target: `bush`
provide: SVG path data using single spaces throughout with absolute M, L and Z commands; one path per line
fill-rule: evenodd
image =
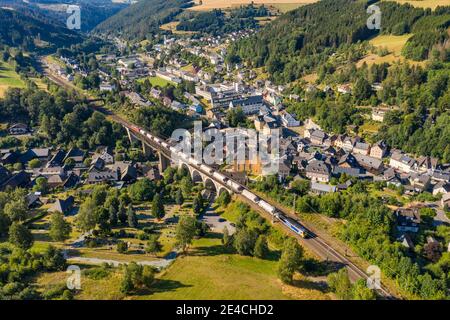
M 149 289 L 154 281 L 154 276 L 155 272 L 153 268 L 149 266 L 145 266 L 139 265 L 134 262 L 132 262 L 124 267 L 124 274 L 120 289 L 122 293 L 128 294 L 132 293 L 137 289 Z
M 112 270 L 108 267 L 110 266 L 103 265 L 103 266 L 86 270 L 85 269 L 84 274 L 89 278 L 94 280 L 98 280 L 106 278 L 110 275 L 111 271 Z
M 148 234 L 144 232 L 139 232 L 141 233 L 136 234 L 136 238 L 140 240 L 147 240 L 149 239 L 149 235 Z
M 40 160 L 38 159 L 33 159 L 28 162 L 28 166 L 32 169 L 34 169 L 39 168 L 42 164 Z
M 120 253 L 126 253 L 128 250 L 128 246 L 125 242 L 121 241 L 117 243 L 117 252 Z

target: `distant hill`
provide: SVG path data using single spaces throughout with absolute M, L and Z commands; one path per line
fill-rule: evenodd
M 64 25 L 34 10 L 15 10 L 1 8 L 0 11 L 0 19 L 2 26 L 0 29 L 0 43 L 12 46 L 22 47 L 27 50 L 32 50 L 42 48 L 49 49 L 71 45 L 82 41 L 83 37 L 76 32 L 70 30 Z
M 68 15 L 66 12 L 68 5 L 79 5 L 81 8 L 81 31 L 87 32 L 92 30 L 97 25 L 128 6 L 128 3 L 115 3 L 110 0 L 29 0 L 25 3 L 21 0 L 0 0 L 0 7 L 5 6 L 12 7 L 19 11 L 26 11 L 31 10 L 40 12 L 40 13 L 58 21 L 62 23 L 66 22 Z
M 191 7 L 194 3 L 190 0 L 142 0 L 130 6 L 103 22 L 94 29 L 94 33 L 100 33 L 113 36 L 120 36 L 126 39 L 131 39 L 142 40 L 158 32 L 160 26 L 171 21 L 174 17 L 180 13 L 186 8 Z

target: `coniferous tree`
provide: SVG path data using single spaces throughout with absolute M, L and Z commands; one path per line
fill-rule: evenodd
M 155 194 L 152 204 L 152 212 L 153 216 L 157 218 L 158 220 L 162 218 L 165 214 L 164 205 L 160 195 L 159 194 Z
M 126 210 L 123 204 L 120 204 L 118 212 L 118 218 L 123 226 L 124 225 L 127 223 L 127 217 Z
M 117 224 L 118 220 L 118 216 L 116 208 L 112 205 L 109 208 L 109 221 L 111 225 L 111 226 L 115 227 Z
M 181 189 L 179 188 L 176 193 L 175 197 L 175 201 L 177 205 L 182 205 L 184 203 L 184 199 L 183 194 Z
M 130 205 L 127 210 L 127 216 L 128 226 L 132 228 L 137 228 L 138 226 L 138 220 L 134 210 L 133 209 L 131 205 Z

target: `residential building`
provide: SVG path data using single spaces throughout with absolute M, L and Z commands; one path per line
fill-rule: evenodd
M 352 94 L 352 89 L 350 84 L 342 84 L 337 87 L 337 91 L 340 93 L 345 94 Z
M 50 208 L 49 211 L 52 212 L 60 212 L 66 215 L 70 213 L 72 209 L 74 204 L 74 200 L 75 200 L 73 196 L 69 196 L 68 198 L 64 200 L 58 199 L 56 201 Z
M 450 208 L 450 193 L 446 193 L 448 194 L 444 194 L 441 199 L 441 204 L 442 208 Z M 450 243 L 449 246 L 450 248 Z
M 17 123 L 12 125 L 8 128 L 8 133 L 11 135 L 20 135 L 29 133 L 29 127 L 25 124 L 21 123 Z
M 310 134 L 310 139 L 312 144 L 318 145 L 322 145 L 324 141 L 326 138 L 326 133 L 321 130 L 313 130 Z
M 434 185 L 433 189 L 432 194 L 436 196 L 436 195 L 440 194 L 444 195 L 445 194 L 450 193 L 450 184 L 445 182 L 441 182 L 443 181 L 439 182 L 435 185 Z
M 373 145 L 370 149 L 370 156 L 374 158 L 381 159 L 384 157 L 387 151 L 387 147 L 384 141 L 379 141 Z
M 423 192 L 428 190 L 430 186 L 431 181 L 431 177 L 429 175 L 425 174 L 412 174 L 410 178 L 410 183 L 416 192 Z
M 374 174 L 378 174 L 382 172 L 383 166 L 383 162 L 379 159 L 374 158 L 360 154 L 356 154 L 355 157 L 356 160 L 359 165 L 360 166 L 370 172 Z
M 0 190 L 4 190 L 10 188 L 12 189 L 17 188 L 24 188 L 28 187 L 31 181 L 30 176 L 30 174 L 29 174 L 24 171 L 21 171 L 11 176 L 0 186 Z
M 284 112 L 281 116 L 281 120 L 283 125 L 286 127 L 296 127 L 300 126 L 300 121 L 296 120 L 290 113 L 286 112 Z
M 65 157 L 63 162 L 64 162 L 65 164 L 68 159 L 72 159 L 73 160 L 75 164 L 75 168 L 85 167 L 83 162 L 86 156 L 86 153 L 83 151 L 77 148 L 73 148 L 69 150 Z
M 99 87 L 99 90 L 102 91 L 107 91 L 111 92 L 111 91 L 115 90 L 115 86 L 109 83 L 101 83 Z
M 311 185 L 311 191 L 318 194 L 323 194 L 332 193 L 336 192 L 337 188 L 338 187 L 326 184 L 314 182 L 312 182 Z
M 243 99 L 235 100 L 231 101 L 229 107 L 232 108 L 236 108 L 240 107 L 246 115 L 256 114 L 260 112 L 261 109 L 264 105 L 263 98 L 260 94 L 259 96 L 253 96 Z
M 419 231 L 419 227 L 421 220 L 419 210 L 418 208 L 401 208 L 397 210 L 396 209 L 395 214 L 397 222 L 397 230 L 400 232 L 410 232 L 415 233 Z
M 6 181 L 8 180 L 11 175 L 11 173 L 4 167 L 0 165 L 0 186 Z
M 355 146 L 353 148 L 352 152 L 357 154 L 364 155 L 368 155 L 370 150 L 370 145 L 366 143 L 362 142 L 356 142 Z
M 390 159 L 389 166 L 390 166 L 398 170 L 408 173 L 414 170 L 416 163 L 415 159 L 412 158 L 398 151 L 394 151 Z
M 427 156 L 422 156 L 418 159 L 417 160 L 417 167 L 420 172 L 432 172 L 437 169 L 438 163 L 438 159 Z
M 112 148 L 106 146 L 99 156 L 99 158 L 100 158 L 104 161 L 106 165 L 115 163 L 114 162 L 114 156 Z
M 64 159 L 66 154 L 63 150 L 59 149 L 57 151 L 50 160 L 47 164 L 46 168 L 55 167 L 59 167 L 63 165 L 64 163 Z
M 306 176 L 310 179 L 315 182 L 329 182 L 330 178 L 330 169 L 326 163 L 322 161 L 316 160 L 312 160 L 307 166 L 305 172 L 306 170 Z
M 89 171 L 88 177 L 85 181 L 89 184 L 96 184 L 107 183 L 116 182 L 119 180 L 119 176 L 117 171 L 105 170 L 107 171 L 98 171 L 94 170 L 90 172 Z

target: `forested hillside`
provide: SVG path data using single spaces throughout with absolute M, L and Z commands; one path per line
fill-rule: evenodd
M 137 3 L 130 6 L 102 23 L 94 29 L 94 32 L 115 36 L 120 36 L 127 39 L 142 40 L 158 31 L 161 25 L 169 22 L 185 8 L 192 6 L 191 0 L 142 0 Z
M 177 26 L 177 30 L 186 31 L 192 31 L 200 33 L 206 33 L 215 36 L 246 29 L 255 29 L 259 27 L 258 21 L 254 18 L 269 16 L 270 14 L 269 10 L 264 6 L 257 7 L 252 5 L 243 6 L 230 10 L 229 14 L 227 14 L 221 10 L 215 10 L 204 12 L 200 12 L 186 11 L 180 18 L 180 22 Z
M 275 82 L 281 83 L 292 81 L 299 78 L 304 74 L 312 72 L 318 66 L 324 63 L 329 55 L 337 48 L 343 45 L 354 43 L 361 40 L 366 40 L 379 33 L 394 34 L 398 35 L 413 32 L 415 24 L 423 24 L 418 33 L 409 40 L 405 49 L 405 56 L 419 60 L 427 58 L 432 46 L 448 39 L 448 34 L 443 31 L 449 22 L 446 18 L 450 8 L 439 8 L 434 12 L 391 2 L 378 3 L 382 12 L 382 27 L 380 31 L 367 29 L 366 23 L 369 16 L 366 10 L 369 1 L 339 0 L 324 0 L 314 4 L 308 5 L 289 12 L 264 28 L 261 32 L 250 38 L 242 40 L 231 47 L 228 58 L 229 62 L 247 61 L 256 67 L 265 66 Z
M 26 12 L 32 10 L 46 16 L 50 19 L 55 20 L 60 23 L 65 24 L 69 15 L 66 11 L 68 5 L 77 5 L 81 7 L 81 31 L 87 32 L 91 30 L 100 23 L 128 6 L 126 3 L 115 3 L 110 0 L 28 0 L 26 3 L 21 0 L 0 0 L 0 6 L 14 7 L 17 11 Z
M 66 46 L 82 41 L 82 36 L 75 32 L 68 29 L 62 24 L 58 23 L 51 19 L 36 12 L 31 10 L 18 12 L 20 11 L 5 9 L 0 9 L 0 19 L 2 26 L 0 29 L 0 44 L 11 46 L 21 47 L 26 50 L 33 50 L 40 47 L 46 49 Z

